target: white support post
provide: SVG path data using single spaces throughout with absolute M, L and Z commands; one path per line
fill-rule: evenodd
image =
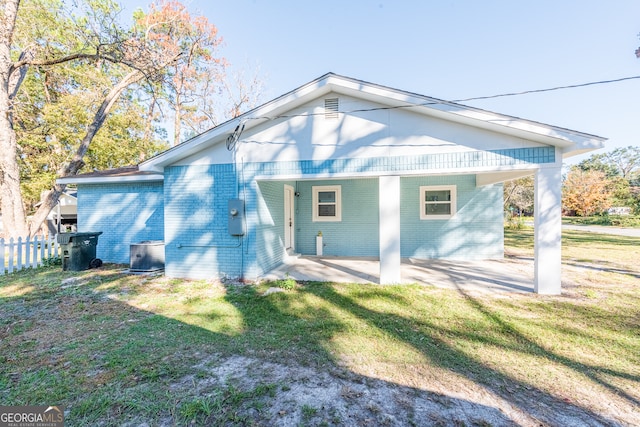
M 379 179 L 379 229 L 380 273 L 380 284 L 392 284 L 401 282 L 401 259 L 400 236 L 400 176 L 381 176 Z
M 535 255 L 534 268 L 534 292 L 541 294 L 561 294 L 561 168 L 558 164 L 551 167 L 543 167 L 538 170 L 535 177 L 534 214 L 534 251 Z

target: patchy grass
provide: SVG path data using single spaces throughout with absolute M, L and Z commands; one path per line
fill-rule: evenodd
M 569 230 L 562 230 L 562 252 L 563 262 L 573 264 L 577 262 L 586 263 L 593 263 L 605 266 L 618 267 L 623 270 L 628 267 L 637 270 L 640 258 L 640 237 L 629 237 L 606 234 L 600 234 L 596 236 L 592 233 Z M 533 243 L 534 229 L 513 230 L 505 229 L 505 251 L 507 255 L 512 254 L 533 257 Z
M 574 232 L 563 233 L 565 273 L 570 272 L 572 284 L 565 295 L 556 297 L 516 294 L 478 296 L 420 285 L 388 286 L 318 283 L 298 283 L 287 292 L 261 296 L 273 283 L 252 286 L 125 275 L 116 265 L 81 273 L 61 272 L 57 266 L 0 277 L 0 401 L 7 405 L 66 405 L 68 425 L 176 424 L 219 425 L 279 424 L 290 416 L 300 425 L 347 425 L 357 423 L 435 425 L 504 425 L 490 416 L 492 408 L 501 408 L 497 416 L 521 424 L 581 425 L 581 420 L 632 425 L 640 419 L 640 296 L 639 239 Z M 531 256 L 533 230 L 506 230 L 506 249 L 517 256 Z M 316 400 L 305 400 L 305 391 L 321 386 L 328 388 L 343 384 L 336 392 L 341 401 L 321 404 Z M 364 398 L 367 391 L 387 387 L 394 391 L 384 399 Z M 279 366 L 296 367 L 297 375 L 270 375 Z M 440 409 L 424 414 L 417 412 L 428 401 Z M 473 411 L 446 412 L 473 402 Z M 387 400 L 392 401 L 404 418 L 395 418 Z

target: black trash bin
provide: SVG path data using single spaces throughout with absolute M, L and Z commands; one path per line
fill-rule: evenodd
M 98 236 L 103 232 L 77 232 L 73 233 L 60 233 L 57 237 L 58 242 L 61 246 L 63 271 L 82 271 L 91 268 L 96 268 L 102 266 L 102 261 L 96 257 L 96 248 L 98 241 Z

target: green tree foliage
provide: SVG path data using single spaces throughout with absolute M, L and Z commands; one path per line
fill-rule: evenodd
M 17 98 L 20 103 L 27 104 L 29 100 L 41 98 L 28 109 L 20 109 L 15 112 L 16 133 L 21 151 L 20 166 L 22 180 L 23 200 L 29 212 L 40 199 L 42 192 L 52 187 L 59 171 L 74 154 L 86 131 L 86 125 L 91 122 L 93 112 L 98 109 L 103 92 L 108 91 L 109 84 L 94 66 L 86 64 L 70 64 L 60 71 L 66 73 L 55 76 L 52 70 L 35 70 L 29 74 Z M 102 130 L 95 135 L 83 160 L 85 170 L 116 168 L 138 162 L 166 148 L 166 143 L 160 140 L 156 134 L 145 135 L 143 118 L 147 109 L 130 94 L 125 94 L 114 107 L 102 126 Z M 66 87 L 71 84 L 84 88 L 83 90 L 67 91 Z M 53 84 L 52 79 L 59 79 L 61 84 Z M 72 81 L 67 75 L 77 76 Z
M 628 180 L 637 179 L 640 174 L 640 147 L 629 146 L 622 148 L 616 148 L 610 152 L 593 155 L 579 164 L 579 167 L 584 170 L 600 170 L 606 173 L 608 177 L 619 176 Z
M 157 52 L 142 49 L 138 51 L 139 58 L 135 58 L 127 51 L 140 44 L 140 34 L 125 31 L 114 23 L 120 6 L 108 0 L 87 2 L 74 14 L 57 1 L 45 0 L 30 0 L 22 3 L 14 36 L 14 55 L 29 49 L 28 41 L 41 41 L 39 50 L 29 52 L 29 56 L 44 58 L 56 57 L 65 58 L 72 52 L 82 53 L 88 45 L 96 46 L 96 55 L 30 67 L 14 99 L 14 128 L 20 152 L 19 161 L 23 204 L 30 214 L 44 191 L 54 186 L 55 179 L 67 168 L 71 174 L 81 169 L 88 170 L 122 166 L 136 162 L 162 150 L 166 146 L 152 134 L 143 134 L 144 123 L 140 119 L 146 111 L 134 94 L 139 87 L 135 83 L 147 77 L 142 73 L 132 76 L 139 69 L 149 73 L 158 72 Z M 130 82 L 114 92 L 112 91 L 128 77 L 133 77 Z M 110 105 L 104 102 L 111 94 L 114 100 Z M 84 144 L 83 155 L 77 155 Z
M 597 155 L 593 155 L 579 163 L 577 167 L 584 171 L 599 171 L 604 173 L 608 177 L 613 177 L 618 176 L 618 171 L 613 165 L 606 163 L 603 158 L 605 155 L 599 154 Z
M 55 178 L 93 169 L 103 169 L 137 163 L 165 148 L 166 132 L 158 126 L 160 101 L 171 101 L 171 94 L 179 93 L 175 82 L 181 80 L 189 82 L 188 100 L 205 84 L 210 94 L 220 94 L 223 89 L 211 90 L 223 76 L 225 61 L 217 55 L 216 49 L 220 42 L 216 28 L 204 18 L 188 14 L 184 6 L 175 1 L 160 0 L 151 6 L 148 13 L 136 11 L 132 28 L 121 26 L 121 6 L 113 0 L 86 0 L 70 3 L 54 0 L 2 0 L 5 7 L 0 13 L 0 110 L 0 196 L 6 229 L 16 236 L 34 232 L 56 201 L 64 186 L 54 184 Z M 176 108 L 176 118 L 180 124 L 189 120 L 200 123 L 202 119 L 194 120 L 197 103 L 167 102 Z M 41 191 L 52 186 L 28 230 L 25 214 L 40 197 Z

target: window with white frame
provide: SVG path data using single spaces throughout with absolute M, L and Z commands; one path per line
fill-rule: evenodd
M 439 186 L 420 186 L 420 220 L 441 219 L 448 219 L 454 216 L 456 212 L 456 185 L 443 185 Z
M 312 186 L 313 212 L 313 216 L 312 220 L 315 222 L 337 222 L 341 221 L 341 185 L 334 185 L 332 186 Z

